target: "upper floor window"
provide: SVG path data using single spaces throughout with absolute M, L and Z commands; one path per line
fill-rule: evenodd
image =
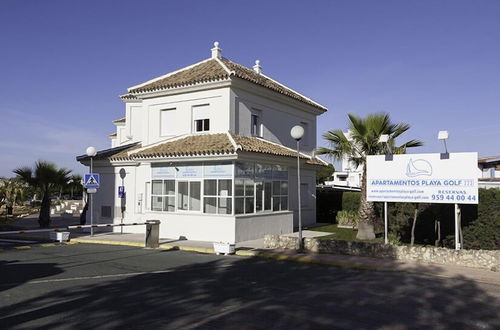
M 254 136 L 261 136 L 260 122 L 259 117 L 257 114 L 252 114 L 251 117 L 251 135 Z
M 210 131 L 210 120 L 209 105 L 207 104 L 205 105 L 194 106 L 192 109 L 193 119 L 193 132 L 205 132 Z
M 208 131 L 210 130 L 210 123 L 209 119 L 199 119 L 195 120 L 195 132 L 199 132 Z

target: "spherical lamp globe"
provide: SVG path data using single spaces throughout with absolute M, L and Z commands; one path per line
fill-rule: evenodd
M 299 140 L 303 137 L 304 133 L 304 128 L 298 124 L 291 129 L 290 133 L 292 137 L 293 138 L 298 141 Z
M 91 146 L 87 148 L 86 151 L 87 156 L 92 157 L 94 157 L 97 153 L 96 148 L 92 146 Z

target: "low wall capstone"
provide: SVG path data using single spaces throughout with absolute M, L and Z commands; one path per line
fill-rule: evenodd
M 487 269 L 495 271 L 500 271 L 500 250 L 455 250 L 443 248 L 432 247 L 384 245 L 386 244 L 328 239 L 304 238 L 304 247 L 306 251 L 316 253 L 325 253 L 372 257 L 410 262 L 419 262 L 461 266 Z M 298 237 L 293 237 L 281 235 L 266 235 L 264 239 L 264 245 L 266 248 L 299 249 L 299 242 Z

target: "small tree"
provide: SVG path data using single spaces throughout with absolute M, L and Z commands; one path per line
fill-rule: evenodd
M 48 227 L 50 224 L 50 197 L 51 193 L 57 193 L 61 187 L 65 186 L 69 180 L 69 176 L 72 171 L 62 168 L 58 168 L 55 164 L 44 161 L 37 161 L 33 169 L 29 167 L 18 168 L 13 171 L 23 181 L 40 192 L 42 196 L 42 200 L 39 217 L 39 223 L 40 227 Z
M 329 180 L 335 171 L 335 169 L 333 165 L 332 164 L 328 164 L 328 166 L 322 166 L 316 173 L 316 183 L 319 184 L 323 184 L 326 182 L 325 181 Z

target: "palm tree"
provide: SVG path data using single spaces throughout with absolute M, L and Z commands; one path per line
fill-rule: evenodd
M 66 192 L 70 191 L 70 197 L 71 199 L 74 195 L 74 194 L 78 195 L 82 193 L 83 189 L 82 185 L 82 181 L 83 179 L 81 175 L 71 175 L 70 179 L 69 179 L 67 188 Z
M 374 230 L 375 214 L 374 204 L 367 201 L 366 186 L 366 156 L 371 155 L 384 154 L 388 146 L 392 153 L 397 154 L 405 153 L 407 148 L 422 146 L 422 142 L 418 140 L 411 140 L 399 146 L 395 146 L 395 139 L 405 132 L 411 127 L 407 124 L 403 123 L 396 124 L 392 123 L 389 115 L 385 113 L 374 113 L 362 118 L 353 114 L 348 114 L 349 122 L 348 126 L 349 132 L 348 136 L 341 130 L 331 130 L 322 135 L 330 143 L 330 148 L 319 148 L 316 153 L 327 155 L 336 160 L 340 160 L 346 158 L 355 165 L 363 167 L 361 186 L 361 195 L 359 211 L 360 221 L 358 228 L 357 239 L 371 239 L 375 238 Z M 387 146 L 379 141 L 380 136 L 384 134 L 389 135 L 389 140 Z
M 50 224 L 50 194 L 56 192 L 58 188 L 65 186 L 69 180 L 69 176 L 72 171 L 62 168 L 58 168 L 55 164 L 44 161 L 37 161 L 33 169 L 29 167 L 18 168 L 13 171 L 23 181 L 40 192 L 42 196 L 42 201 L 40 211 L 39 220 L 40 227 L 48 227 Z

